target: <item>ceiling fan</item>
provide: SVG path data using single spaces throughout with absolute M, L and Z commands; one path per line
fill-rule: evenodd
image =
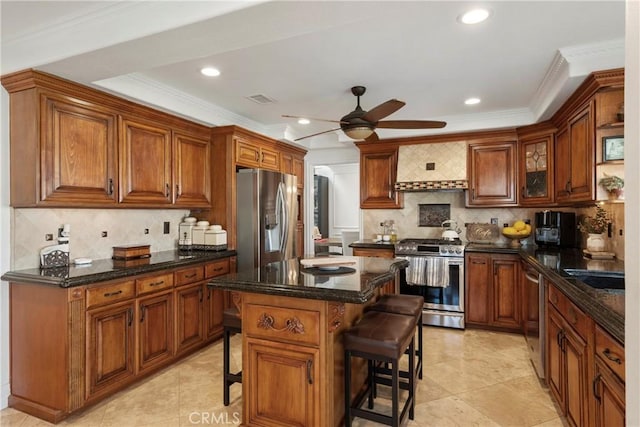
M 351 88 L 352 94 L 357 97 L 357 106 L 353 111 L 343 117 L 339 120 L 334 120 L 311 118 L 305 117 L 311 120 L 339 123 L 340 127 L 309 135 L 294 140 L 296 141 L 342 129 L 348 137 L 358 140 L 377 141 L 378 137 L 374 130 L 377 128 L 408 129 L 420 129 L 441 128 L 446 126 L 446 122 L 439 121 L 419 120 L 380 120 L 395 112 L 404 106 L 405 102 L 394 99 L 389 100 L 375 107 L 368 111 L 363 110 L 360 105 L 360 97 L 365 93 L 366 89 L 364 86 L 355 86 Z M 300 116 L 284 115 L 282 117 L 293 118 L 304 118 Z

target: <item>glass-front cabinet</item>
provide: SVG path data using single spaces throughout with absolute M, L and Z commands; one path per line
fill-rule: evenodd
M 520 182 L 519 201 L 519 205 L 536 205 L 552 203 L 554 198 L 553 183 L 554 178 L 553 171 L 553 133 L 554 129 L 548 128 L 543 129 L 538 129 L 531 134 L 519 132 L 519 184 Z

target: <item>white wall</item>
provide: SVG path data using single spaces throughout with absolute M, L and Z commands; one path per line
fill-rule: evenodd
M 359 194 L 359 163 L 351 163 L 349 164 L 335 165 L 327 166 L 332 172 L 329 195 L 330 236 L 338 236 L 344 231 L 360 230 L 360 220 L 359 197 L 355 197 Z
M 0 274 L 11 269 L 10 240 L 12 236 L 10 230 L 10 222 L 11 210 L 9 206 L 9 155 L 8 94 L 4 89 L 0 89 L 1 102 L 0 107 Z M 6 407 L 10 389 L 9 382 L 9 349 L 8 284 L 0 281 L 0 409 Z
M 640 4 L 637 0 L 627 0 L 626 5 L 625 71 L 625 116 L 632 119 L 625 122 L 625 207 L 626 229 L 625 250 L 627 254 L 637 254 L 626 258 L 631 262 L 625 263 L 626 284 L 633 284 L 625 289 L 626 308 L 625 340 L 626 366 L 626 421 L 628 426 L 640 426 L 640 356 L 640 311 L 638 307 L 640 297 L 640 264 L 630 260 L 637 260 L 637 255 L 640 251 L 640 170 L 637 166 L 640 162 L 640 125 L 635 118 L 640 117 Z

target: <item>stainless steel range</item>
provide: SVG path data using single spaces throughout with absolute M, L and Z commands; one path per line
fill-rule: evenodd
M 464 253 L 465 245 L 459 240 L 419 239 L 403 239 L 395 245 L 395 256 L 409 261 L 409 267 L 401 273 L 401 279 L 400 292 L 404 294 L 422 295 L 425 300 L 423 312 L 423 324 L 464 329 Z

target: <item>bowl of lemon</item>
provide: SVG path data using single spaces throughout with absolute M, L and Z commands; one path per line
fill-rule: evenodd
M 526 223 L 521 220 L 516 220 L 512 226 L 507 226 L 502 229 L 502 234 L 507 238 L 511 239 L 511 247 L 520 247 L 522 240 L 530 236 L 531 232 L 531 225 Z

